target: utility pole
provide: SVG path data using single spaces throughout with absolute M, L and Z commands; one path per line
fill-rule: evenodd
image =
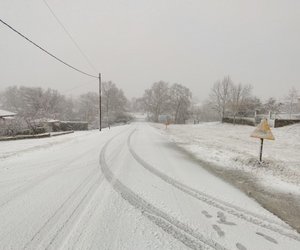
M 99 131 L 101 131 L 102 127 L 102 121 L 101 123 L 102 117 L 101 117 L 102 115 L 101 100 L 102 93 L 100 92 L 102 92 L 101 81 L 101 73 L 99 73 Z
M 262 162 L 262 158 L 263 146 L 264 139 L 262 138 L 260 138 L 261 142 L 260 151 L 259 160 L 260 164 Z

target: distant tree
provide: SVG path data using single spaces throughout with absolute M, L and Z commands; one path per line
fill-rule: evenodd
M 219 120 L 219 115 L 216 111 L 216 110 L 212 108 L 209 102 L 206 102 L 202 104 L 193 104 L 191 108 L 191 114 L 194 121 L 194 123 L 204 122 L 208 122 L 215 121 Z
M 278 113 L 280 111 L 281 103 L 278 103 L 276 99 L 271 97 L 271 98 L 268 99 L 263 105 L 263 110 L 266 112 L 274 113 Z
M 174 119 L 174 123 L 178 124 L 183 123 L 185 123 L 185 120 L 188 119 L 188 114 L 191 103 L 192 94 L 190 90 L 186 87 L 180 84 L 174 83 L 171 87 L 169 91 L 170 103 L 170 108 L 172 111 Z
M 5 89 L 1 94 L 1 101 L 2 107 L 6 109 L 17 113 L 21 111 L 23 109 L 23 105 L 22 100 L 20 94 L 19 88 L 17 86 L 13 86 Z
M 152 117 L 150 117 L 154 122 L 158 122 L 159 115 L 163 114 L 169 111 L 169 104 L 170 99 L 169 94 L 169 88 L 168 83 L 161 81 L 157 82 L 155 82 L 150 89 L 145 90 L 144 94 L 142 99 L 143 101 L 144 110 Z
M 41 88 L 31 87 L 18 87 L 14 86 L 6 89 L 0 94 L 1 98 L 0 102 L 1 108 L 18 113 L 16 114 L 25 121 L 33 132 L 41 120 L 53 119 L 66 120 L 79 120 L 88 121 L 91 126 L 95 128 L 99 126 L 99 98 L 98 93 L 89 92 L 81 95 L 76 99 L 67 98 L 56 90 L 50 89 L 45 90 Z M 107 83 L 103 83 L 103 104 L 102 109 L 104 112 L 109 111 L 111 122 L 114 122 L 119 119 L 123 121 L 130 119 L 126 113 L 127 105 L 127 100 L 122 90 L 117 88 L 115 84 L 109 82 Z
M 250 85 L 242 85 L 241 83 L 236 85 L 234 84 L 232 84 L 230 88 L 230 93 L 231 91 L 229 103 L 230 109 L 232 113 L 234 121 L 234 125 L 235 123 L 236 117 L 239 113 L 243 111 L 244 113 L 247 109 L 247 104 L 248 98 L 249 100 L 251 96 L 252 86 Z
M 57 90 L 49 89 L 48 89 L 42 93 L 42 109 L 46 117 L 50 117 L 56 119 L 61 119 L 59 120 L 66 118 L 69 106 L 70 105 L 64 95 L 60 94 Z
M 32 87 L 26 87 L 22 86 L 18 88 L 19 87 L 13 86 L 15 87 L 10 87 L 5 90 L 2 95 L 3 96 L 2 101 L 3 108 L 16 112 L 18 115 L 30 120 L 41 118 L 61 118 L 66 113 L 67 99 L 56 90 L 51 89 L 43 90 L 42 88 Z
M 116 86 L 110 81 L 108 82 L 103 82 L 102 85 L 102 106 L 106 113 L 106 120 L 107 126 L 110 126 L 111 121 L 110 120 L 109 114 L 113 101 L 115 93 L 117 90 Z
M 130 101 L 130 111 L 133 112 L 144 112 L 143 98 L 132 98 Z
M 115 122 L 121 118 L 121 116 L 123 120 L 125 112 L 127 111 L 128 101 L 124 94 L 122 90 L 117 88 L 117 87 L 113 82 L 109 81 L 110 82 L 103 82 L 102 87 L 102 107 L 104 112 L 105 110 L 106 118 L 106 122 L 109 127 L 111 125 L 110 124 Z
M 71 98 L 73 97 L 69 97 L 65 99 L 65 104 L 64 111 L 59 118 L 67 121 L 78 120 L 78 118 L 76 112 L 76 99 Z
M 78 115 L 79 119 L 83 121 L 87 121 L 90 124 L 92 124 L 92 127 L 97 127 L 99 126 L 98 122 L 99 108 L 99 97 L 97 93 L 91 92 L 87 92 L 89 93 L 81 94 L 77 102 L 78 110 Z
M 258 111 L 262 110 L 262 106 L 263 106 L 261 101 L 258 97 L 252 96 L 248 98 L 246 98 L 243 113 L 244 115 L 250 117 L 248 116 L 253 117 L 256 111 Z
M 230 99 L 230 95 L 231 93 L 230 91 L 233 84 L 232 79 L 228 76 L 224 77 L 222 81 L 217 81 L 213 86 L 210 95 L 209 100 L 211 107 L 217 111 L 219 115 L 221 121 L 222 121 L 226 114 L 226 113 Z
M 26 121 L 31 130 L 35 133 L 38 124 L 40 119 L 61 119 L 66 113 L 67 102 L 64 96 L 57 91 L 52 89 L 43 90 L 42 88 L 32 87 L 23 87 L 25 86 L 18 87 L 14 86 L 6 89 L 2 94 L 2 100 L 1 100 L 3 108 L 17 113 L 19 117 Z
M 288 95 L 287 95 L 286 99 L 288 103 L 288 109 L 290 120 L 292 117 L 292 115 L 295 111 L 296 113 L 298 101 L 299 95 L 297 89 L 294 87 L 292 87 L 289 91 Z

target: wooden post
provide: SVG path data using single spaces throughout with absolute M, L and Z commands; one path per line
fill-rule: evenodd
M 261 138 L 261 142 L 260 151 L 259 161 L 262 162 L 262 157 L 263 147 L 263 143 L 264 139 Z

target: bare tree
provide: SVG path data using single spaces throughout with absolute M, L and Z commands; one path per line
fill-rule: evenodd
M 12 111 L 18 113 L 22 110 L 23 106 L 22 100 L 20 96 L 20 92 L 18 87 L 16 86 L 12 86 L 14 87 L 9 87 L 4 90 L 1 95 L 1 103 L 3 107 L 4 108 Z
M 265 102 L 263 106 L 263 110 L 266 112 L 273 113 L 278 113 L 280 110 L 281 103 L 278 103 L 276 99 L 271 97 L 272 98 L 270 98 Z
M 130 101 L 130 110 L 133 112 L 144 112 L 143 98 L 132 98 Z
M 99 105 L 99 98 L 97 93 L 92 92 L 88 92 L 88 93 L 80 95 L 79 99 L 77 102 L 78 109 L 77 107 L 78 118 L 80 118 L 80 120 L 86 121 L 90 124 L 95 128 L 98 127 L 98 123 Z
M 113 95 L 116 89 L 116 86 L 110 81 L 106 82 L 103 82 L 102 85 L 102 97 L 104 109 L 106 112 L 106 122 L 108 127 L 110 127 L 110 120 L 109 113 L 113 97 Z
M 188 117 L 189 108 L 191 104 L 192 93 L 191 92 L 188 88 L 180 84 L 175 83 L 171 86 L 170 91 L 170 107 L 174 116 L 174 123 L 178 124 L 182 123 L 186 122 L 185 121 Z
M 168 111 L 169 105 L 169 90 L 168 83 L 161 81 L 154 83 L 150 89 L 145 90 L 145 92 L 143 98 L 144 108 L 147 113 L 151 115 L 151 119 L 156 122 L 158 122 L 159 115 L 160 115 Z
M 250 97 L 245 100 L 245 102 L 244 115 L 249 116 L 254 116 L 252 115 L 256 113 L 254 112 L 261 110 L 262 108 L 262 103 L 260 99 L 258 97 L 254 96 L 251 95 Z
M 212 109 L 212 108 L 209 102 L 206 102 L 202 104 L 197 103 L 193 104 L 192 108 L 191 109 L 191 114 L 194 121 L 194 123 L 205 122 L 217 121 L 219 118 L 219 116 L 215 109 Z
M 250 85 L 242 85 L 241 83 L 237 85 L 232 84 L 230 88 L 230 93 L 231 91 L 229 104 L 234 120 L 234 124 L 235 124 L 237 113 L 238 115 L 241 111 L 245 111 L 247 109 L 246 104 L 247 106 L 247 101 L 251 96 L 252 86 Z
M 105 109 L 107 126 L 111 126 L 111 123 L 117 122 L 121 119 L 122 120 L 126 119 L 125 114 L 127 110 L 128 101 L 124 94 L 122 90 L 117 88 L 117 87 L 113 82 L 109 81 L 110 82 L 103 82 L 102 87 L 103 111 Z
M 37 128 L 41 122 L 49 119 L 70 120 L 79 120 L 88 121 L 90 125 L 94 128 L 98 127 L 99 103 L 98 93 L 88 92 L 90 93 L 83 94 L 78 98 L 73 99 L 67 98 L 56 90 L 50 89 L 45 90 L 41 88 L 23 87 L 10 87 L 1 93 L 1 106 L 6 109 L 15 112 L 27 123 L 31 130 L 35 133 Z M 107 83 L 103 83 L 103 104 L 103 110 L 107 110 L 107 114 L 109 112 L 109 117 L 113 123 L 118 119 L 124 121 L 128 121 L 129 116 L 125 114 L 127 106 L 127 100 L 122 90 L 117 88 L 115 84 L 109 82 Z
M 26 87 L 21 86 L 20 88 L 16 87 L 10 87 L 5 90 L 2 95 L 3 97 L 2 103 L 3 107 L 9 110 L 13 111 L 17 113 L 21 116 L 25 117 L 29 119 L 42 118 L 59 118 L 66 113 L 67 102 L 66 98 L 62 95 L 56 90 L 51 89 L 43 90 L 42 88 Z
M 299 95 L 297 89 L 294 87 L 293 87 L 289 90 L 288 97 L 287 95 L 286 99 L 288 103 L 288 108 L 290 120 L 292 117 L 292 113 L 296 111 Z
M 230 90 L 233 84 L 232 81 L 229 76 L 225 77 L 224 77 L 222 81 L 217 81 L 212 87 L 209 99 L 210 99 L 210 103 L 211 107 L 217 111 L 221 120 L 222 121 L 226 114 L 226 113 L 230 99 Z

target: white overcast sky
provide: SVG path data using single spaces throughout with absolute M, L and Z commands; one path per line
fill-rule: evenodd
M 255 94 L 263 98 L 284 96 L 293 85 L 300 90 L 300 0 L 253 0 L 249 1 L 233 0 L 106 0 L 47 0 L 48 3 L 96 67 L 103 75 L 103 80 L 111 80 L 124 90 L 128 97 L 138 97 L 155 81 L 163 80 L 172 83 L 181 83 L 190 88 L 195 96 L 202 100 L 206 98 L 213 83 L 226 75 L 230 75 L 233 81 L 253 85 Z M 67 95 L 76 95 L 88 91 L 97 91 L 97 79 L 91 79 L 67 68 L 37 49 L 4 26 L 0 23 L 0 89 L 13 85 L 20 85 L 50 87 L 58 90 Z M 42 46 L 69 63 L 85 71 L 98 74 L 87 63 L 51 14 L 42 0 L 0 0 L 0 18 L 7 22 Z

